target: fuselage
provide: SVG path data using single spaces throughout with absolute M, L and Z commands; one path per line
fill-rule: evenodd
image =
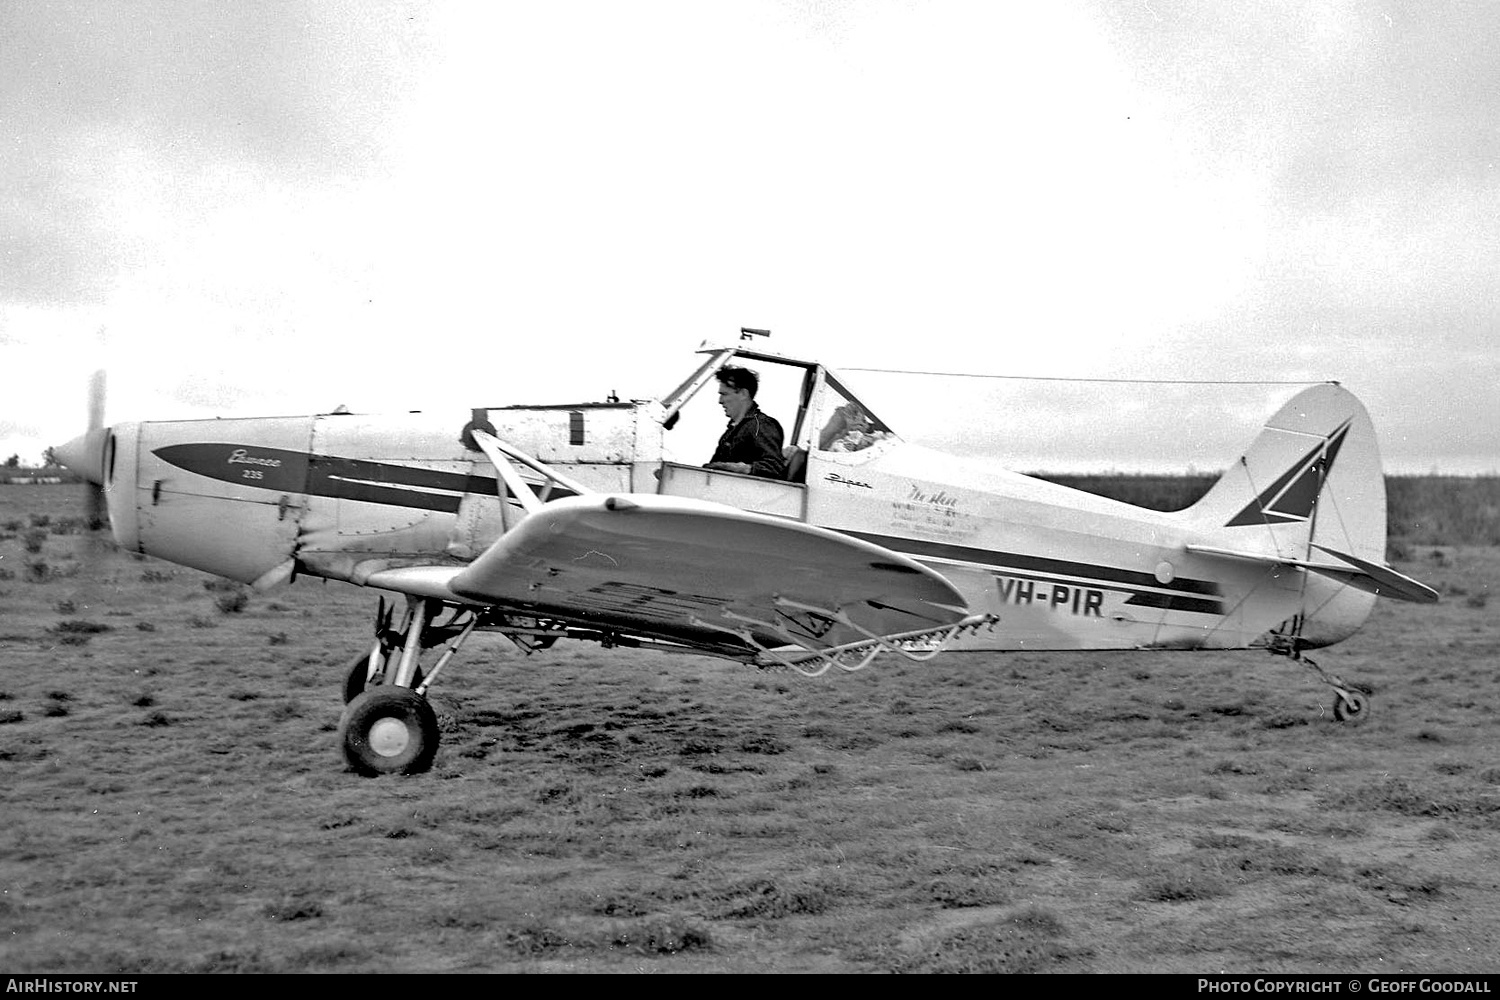
M 1322 583 L 1305 573 L 1268 574 L 1263 568 L 1193 555 L 1186 546 L 1214 540 L 1188 518 L 1127 505 L 1021 475 L 1000 472 L 882 435 L 857 450 L 827 449 L 812 439 L 822 383 L 814 379 L 792 447 L 807 446 L 799 482 L 758 478 L 666 461 L 667 406 L 657 401 L 497 408 L 372 416 L 344 414 L 123 424 L 111 429 L 104 472 L 114 533 L 130 549 L 265 588 L 303 574 L 363 584 L 382 569 L 465 564 L 494 544 L 518 513 L 487 459 L 465 443 L 465 429 L 476 424 L 593 490 L 667 494 L 705 499 L 830 528 L 917 558 L 949 578 L 975 611 L 999 615 L 998 627 L 963 640 L 959 649 L 1229 648 L 1260 644 L 1306 611 Z M 1370 602 L 1358 599 L 1320 622 L 1322 641 L 1341 639 L 1364 621 Z
M 1290 655 L 1345 638 L 1364 621 L 1378 592 L 1423 602 L 1438 594 L 1384 564 L 1384 489 L 1369 416 L 1353 396 L 1333 384 L 1304 389 L 1286 403 L 1206 495 L 1184 512 L 1147 510 L 942 454 L 905 442 L 824 366 L 733 346 L 703 348 L 705 361 L 661 400 L 461 409 L 371 416 L 335 413 L 266 418 L 135 422 L 95 428 L 57 450 L 68 466 L 104 488 L 113 532 L 121 547 L 266 589 L 309 575 L 403 594 L 406 611 L 398 627 L 382 599 L 373 634 L 347 671 L 339 736 L 350 767 L 363 774 L 416 773 L 431 765 L 441 734 L 427 689 L 475 630 L 496 631 L 530 652 L 570 639 L 691 651 L 807 673 L 861 669 L 880 653 L 921 661 L 945 650 L 1209 649 L 1262 646 Z M 1366 698 L 1334 677 L 1336 719 L 1363 718 Z M 730 427 L 688 406 L 717 378 Z M 728 369 L 730 360 L 764 365 L 764 374 Z M 423 649 L 445 646 L 423 675 Z M 715 451 L 692 455 L 704 431 Z

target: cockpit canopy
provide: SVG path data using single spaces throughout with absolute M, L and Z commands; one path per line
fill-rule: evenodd
M 700 464 L 713 449 L 713 443 L 723 428 L 723 416 L 715 406 L 716 394 L 712 389 L 715 374 L 727 365 L 738 364 L 754 370 L 761 380 L 756 400 L 761 409 L 782 424 L 787 452 L 859 452 L 896 438 L 892 430 L 831 371 L 818 363 L 798 360 L 738 345 L 722 346 L 705 345 L 697 352 L 708 357 L 692 375 L 662 399 L 664 427 L 671 430 L 681 422 L 681 429 L 668 437 L 668 452 L 675 460 Z

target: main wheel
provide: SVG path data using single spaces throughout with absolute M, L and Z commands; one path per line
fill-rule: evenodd
M 343 689 L 343 700 L 346 705 L 366 689 L 368 675 L 370 654 L 366 653 L 360 656 L 349 666 Z M 413 687 L 419 686 L 425 677 L 419 665 L 415 672 L 412 683 Z M 398 649 L 387 655 L 400 656 L 400 650 Z M 377 677 L 376 686 L 382 682 Z
M 431 766 L 439 744 L 439 731 L 436 716 L 429 703 L 409 689 L 389 686 L 377 686 L 356 696 L 346 707 L 341 724 L 341 737 L 344 755 L 352 768 L 361 774 L 372 776 L 401 773 L 410 774 L 423 772 Z
M 1368 699 L 1362 692 L 1350 689 L 1347 693 L 1347 698 L 1342 693 L 1335 702 L 1334 715 L 1337 720 L 1351 724 L 1359 724 L 1367 719 L 1370 711 Z

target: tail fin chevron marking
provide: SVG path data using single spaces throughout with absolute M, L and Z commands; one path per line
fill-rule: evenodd
M 1347 419 L 1342 425 L 1310 451 L 1226 523 L 1225 527 L 1233 527 L 1305 521 L 1309 519 L 1318 495 L 1352 423 Z

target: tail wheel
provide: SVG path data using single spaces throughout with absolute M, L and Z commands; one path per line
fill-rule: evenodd
M 436 716 L 429 703 L 410 689 L 380 685 L 356 696 L 347 706 L 341 724 L 341 736 L 344 755 L 352 768 L 360 774 L 370 776 L 419 773 L 430 769 L 440 740 Z
M 1369 717 L 1370 707 L 1367 696 L 1356 690 L 1340 691 L 1334 706 L 1334 717 L 1339 721 L 1351 724 L 1358 724 L 1363 722 Z

